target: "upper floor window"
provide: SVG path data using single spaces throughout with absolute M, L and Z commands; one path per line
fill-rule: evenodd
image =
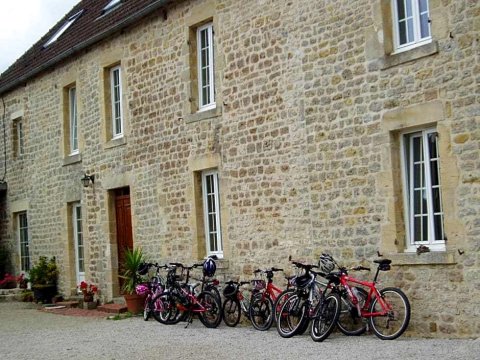
M 435 129 L 427 129 L 413 133 L 405 134 L 402 139 L 402 144 L 404 164 L 404 189 L 406 209 L 406 230 L 408 241 L 407 248 L 414 249 L 420 245 L 427 245 L 431 248 L 441 250 L 445 245 L 444 222 L 440 177 L 440 161 L 438 147 L 438 135 Z
M 110 79 L 111 109 L 112 131 L 112 138 L 118 138 L 123 136 L 123 122 L 122 99 L 121 69 L 121 66 L 116 66 L 110 69 Z
M 77 95 L 76 88 L 77 87 L 73 86 L 68 89 L 69 118 L 69 135 L 70 155 L 77 154 L 79 152 L 78 141 L 78 128 L 77 105 Z
M 214 72 L 214 37 L 213 24 L 209 23 L 197 28 L 197 74 L 199 107 L 199 111 L 215 108 L 215 95 Z
M 431 34 L 429 14 L 429 7 L 428 0 L 392 0 L 393 17 L 394 37 L 395 51 L 398 52 L 410 49 L 426 43 L 431 42 Z
M 82 15 L 83 11 L 84 10 L 82 10 L 69 17 L 67 20 L 51 38 L 45 43 L 43 47 L 45 48 L 47 47 L 56 41 L 75 21 L 76 20 Z
M 14 156 L 18 158 L 19 157 L 23 156 L 25 152 L 25 140 L 24 123 L 22 118 L 21 117 L 16 119 L 13 122 L 13 146 Z
M 103 8 L 102 13 L 106 13 L 112 10 L 117 6 L 120 5 L 121 1 L 122 0 L 112 0 Z

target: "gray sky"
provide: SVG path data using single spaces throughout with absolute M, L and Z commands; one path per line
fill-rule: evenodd
M 0 0 L 0 73 L 7 69 L 65 15 L 79 0 Z

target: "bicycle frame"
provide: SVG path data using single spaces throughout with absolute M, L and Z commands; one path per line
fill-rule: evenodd
M 353 303 L 357 306 L 357 309 L 359 316 L 367 318 L 370 317 L 383 316 L 392 310 L 390 305 L 384 301 L 377 288 L 376 287 L 376 281 L 366 281 L 360 280 L 350 276 L 343 271 L 340 277 L 340 283 L 346 290 Z M 365 300 L 365 304 L 360 308 L 359 304 L 358 299 L 352 291 L 350 284 L 356 284 L 360 285 L 369 289 L 367 297 Z M 367 309 L 369 309 L 370 305 L 374 298 L 376 298 L 381 306 L 382 311 L 376 312 L 371 312 Z

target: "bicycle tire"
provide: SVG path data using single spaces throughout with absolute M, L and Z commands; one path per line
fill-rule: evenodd
M 275 316 L 275 321 L 278 321 L 278 317 L 280 313 L 280 311 L 284 303 L 291 295 L 295 294 L 295 290 L 293 289 L 287 289 L 283 291 L 282 291 L 277 298 L 274 304 Z
M 357 336 L 365 333 L 367 328 L 367 324 L 365 319 L 359 316 L 358 311 L 356 305 L 352 303 L 351 299 L 348 295 L 346 291 L 341 293 L 340 299 L 341 303 L 340 315 L 338 320 L 337 325 L 339 329 L 344 335 L 351 336 Z M 360 287 L 355 287 L 356 291 L 358 295 L 357 297 L 360 303 L 360 307 L 362 308 L 368 296 L 367 291 Z
M 166 325 L 179 323 L 180 319 L 180 312 L 177 307 L 174 297 L 170 294 L 164 293 L 153 299 L 152 298 L 151 304 L 153 308 L 152 311 L 152 315 L 156 321 Z
M 207 291 L 203 291 L 198 295 L 197 300 L 202 306 L 206 308 L 206 311 L 198 313 L 198 316 L 203 325 L 209 328 L 216 328 L 220 323 L 222 319 L 221 312 L 222 311 L 220 302 L 218 300 L 215 295 Z
M 409 325 L 410 315 L 410 304 L 408 298 L 400 289 L 391 287 L 393 288 L 385 288 L 379 291 L 381 297 L 391 308 L 388 314 L 384 316 L 369 317 L 369 323 L 372 330 L 377 337 L 383 340 L 392 340 L 397 338 L 402 335 Z M 370 307 L 370 312 L 377 312 L 382 311 L 382 308 L 378 301 L 378 298 L 374 298 Z
M 312 322 L 310 333 L 312 340 L 317 342 L 321 342 L 328 338 L 334 329 L 337 323 L 340 313 L 340 302 L 341 304 L 340 296 L 336 293 L 331 293 L 325 298 L 323 302 L 319 307 Z
M 222 299 L 219 291 L 217 287 L 213 285 L 209 284 L 208 286 L 207 284 L 204 290 L 205 291 L 207 291 L 211 293 L 217 298 L 220 303 L 222 303 Z
M 145 300 L 143 313 L 143 317 L 144 321 L 148 321 L 151 315 L 153 307 L 151 301 L 151 299 L 150 294 Z
M 254 328 L 260 331 L 266 331 L 272 326 L 274 317 L 274 313 L 273 311 L 274 307 L 273 302 L 270 297 L 266 296 L 262 299 L 264 293 L 259 293 L 254 296 L 250 304 L 249 311 L 250 320 Z
M 280 336 L 284 338 L 289 338 L 295 335 L 300 327 L 305 324 L 304 323 L 306 317 L 306 311 L 304 303 L 297 294 L 292 294 L 284 303 L 282 307 L 276 324 L 277 330 Z
M 240 320 L 241 314 L 240 302 L 236 299 L 231 298 L 227 298 L 224 302 L 222 308 L 223 320 L 226 325 L 230 327 L 234 327 L 238 324 Z

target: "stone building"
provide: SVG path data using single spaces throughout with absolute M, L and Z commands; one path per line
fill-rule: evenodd
M 10 247 L 16 271 L 24 271 L 42 255 L 55 256 L 61 269 L 60 286 L 63 295 L 74 295 L 78 281 L 84 278 L 99 285 L 105 301 L 118 295 L 119 251 L 123 245 L 141 247 L 151 260 L 189 262 L 217 253 L 222 276 L 249 278 L 256 267 L 280 266 L 289 269 L 288 256 L 315 263 L 322 252 L 329 252 L 343 265 L 369 264 L 380 255 L 393 259 L 392 271 L 380 274 L 384 285 L 402 287 L 412 302 L 412 318 L 408 333 L 428 337 L 476 337 L 480 332 L 478 299 L 480 295 L 480 126 L 480 2 L 472 0 L 244 0 L 83 0 L 0 77 L 0 89 L 3 138 L 0 142 L 1 183 L 0 198 L 0 241 Z

